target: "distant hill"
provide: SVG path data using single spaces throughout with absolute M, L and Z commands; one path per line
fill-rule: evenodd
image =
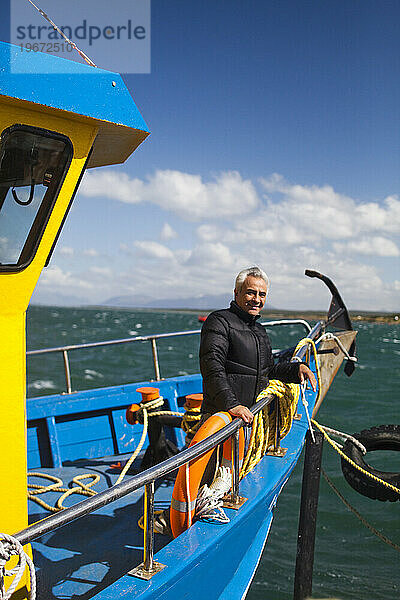
M 220 308 L 224 308 L 228 306 L 232 298 L 231 294 L 221 294 L 219 295 L 204 295 L 180 299 L 162 299 L 154 300 L 141 296 L 119 296 L 111 298 L 100 304 L 106 306 L 129 307 L 140 308 L 154 308 L 177 309 L 186 309 L 207 310 Z
M 150 297 L 141 295 L 124 295 L 112 297 L 103 302 L 99 302 L 98 305 L 105 306 L 126 307 L 130 307 L 143 308 L 149 306 L 148 303 L 152 301 Z

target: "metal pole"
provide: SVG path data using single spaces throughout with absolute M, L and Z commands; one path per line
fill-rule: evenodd
M 145 485 L 144 500 L 144 514 L 143 518 L 144 540 L 143 562 L 132 570 L 128 572 L 129 575 L 143 579 L 148 581 L 157 573 L 164 569 L 165 565 L 154 561 L 154 503 L 155 485 L 154 480 Z
M 280 405 L 278 396 L 276 396 L 275 399 L 276 421 L 275 426 L 274 447 L 274 452 L 278 453 L 279 452 L 280 440 Z
M 4 574 L 5 566 L 4 565 L 0 567 L 0 598 L 4 598 L 5 596 L 4 576 Z
M 226 496 L 223 502 L 223 507 L 238 510 L 244 503 L 248 499 L 239 495 L 240 458 L 240 446 L 239 444 L 240 428 L 231 435 L 231 446 L 232 488 L 230 496 Z
M 232 436 L 232 445 L 231 443 L 232 455 L 231 459 L 232 461 L 232 485 L 231 502 L 236 505 L 240 503 L 239 488 L 239 465 L 240 461 L 239 450 L 239 429 Z
M 72 393 L 71 381 L 70 370 L 68 355 L 67 350 L 63 350 L 63 357 L 64 363 L 65 377 L 66 381 L 67 393 L 70 394 Z
M 151 338 L 152 352 L 153 356 L 153 360 L 155 373 L 156 381 L 160 381 L 161 379 L 159 366 L 157 348 L 156 344 L 156 340 L 155 338 Z
M 294 588 L 294 600 L 304 600 L 312 595 L 312 581 L 314 557 L 315 538 L 317 515 L 320 475 L 323 444 L 324 435 L 319 431 L 314 430 L 315 442 L 312 439 L 311 433 L 308 429 L 306 436 L 306 444 L 304 462 L 298 536 Z
M 274 446 L 272 450 L 268 450 L 265 454 L 278 457 L 284 457 L 287 451 L 287 448 L 280 447 L 280 404 L 278 396 L 274 396 L 276 418 L 274 436 Z
M 150 573 L 153 569 L 154 541 L 154 481 L 145 485 L 144 506 L 144 558 L 143 562 L 144 570 Z

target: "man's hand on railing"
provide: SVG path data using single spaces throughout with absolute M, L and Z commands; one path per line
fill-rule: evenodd
M 238 405 L 228 411 L 230 415 L 234 417 L 238 417 L 242 418 L 245 423 L 251 424 L 253 420 L 254 416 L 252 412 L 246 407 L 242 405 Z

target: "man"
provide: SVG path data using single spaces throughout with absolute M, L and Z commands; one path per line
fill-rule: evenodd
M 269 286 L 269 279 L 259 267 L 251 267 L 240 272 L 235 280 L 234 299 L 229 308 L 211 313 L 207 318 L 202 328 L 200 348 L 200 368 L 203 379 L 203 393 L 202 414 L 212 414 L 219 411 L 227 411 L 234 417 L 240 417 L 247 423 L 253 422 L 253 414 L 249 409 L 254 403 L 259 392 L 267 386 L 270 379 L 278 379 L 284 382 L 303 383 L 307 378 L 315 392 L 316 382 L 313 372 L 304 364 L 289 362 L 274 364 L 270 342 L 264 328 L 256 322 L 265 303 Z

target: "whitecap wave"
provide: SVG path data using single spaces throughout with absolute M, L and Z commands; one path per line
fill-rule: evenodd
M 94 370 L 89 369 L 85 369 L 84 371 L 85 375 L 85 378 L 93 378 L 95 377 L 104 378 L 104 375 L 101 373 Z M 87 376 L 89 377 L 86 377 Z
M 37 380 L 33 382 L 29 384 L 28 383 L 28 388 L 32 388 L 37 390 L 48 389 L 56 389 L 56 387 L 53 381 L 51 380 Z

